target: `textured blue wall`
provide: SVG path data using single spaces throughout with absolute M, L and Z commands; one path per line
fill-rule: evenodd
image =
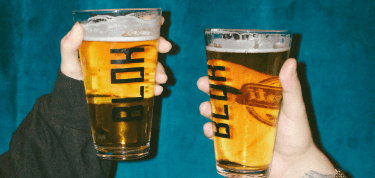
M 60 63 L 59 44 L 61 39 L 70 29 L 73 24 L 71 10 L 110 8 L 146 7 L 162 7 L 167 20 L 163 34 L 175 44 L 173 55 L 162 55 L 160 59 L 167 65 L 167 69 L 172 73 L 169 88 L 170 94 L 160 101 L 160 130 L 154 136 L 154 151 L 157 155 L 152 159 L 135 162 L 119 163 L 116 177 L 221 177 L 216 174 L 212 142 L 205 138 L 202 132 L 202 126 L 207 120 L 200 115 L 198 109 L 200 103 L 210 98 L 196 89 L 196 80 L 207 73 L 203 32 L 205 27 L 220 28 L 285 29 L 296 33 L 300 43 L 298 56 L 308 109 L 316 141 L 320 142 L 320 146 L 345 170 L 356 178 L 366 178 L 375 175 L 375 155 L 372 151 L 375 146 L 375 109 L 373 105 L 375 98 L 372 92 L 375 88 L 374 80 L 375 74 L 375 34 L 375 4 L 373 0 L 302 1 L 290 0 L 284 1 L 264 0 L 260 1 L 240 0 L 230 2 L 223 0 L 202 0 L 198 1 L 178 0 L 131 0 L 127 1 L 109 0 L 69 0 L 61 1 L 39 0 L 0 1 L 1 28 L 0 39 L 0 95 L 1 99 L 0 108 L 0 155 L 7 150 L 12 133 L 30 110 L 38 97 L 52 91 Z

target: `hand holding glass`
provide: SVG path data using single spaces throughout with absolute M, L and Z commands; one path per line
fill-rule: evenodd
M 282 96 L 282 91 L 278 76 L 282 65 L 289 56 L 291 41 L 291 33 L 283 31 L 249 30 L 225 29 L 205 29 L 206 48 L 208 73 L 210 86 L 210 97 L 212 109 L 212 117 L 214 136 L 214 141 L 216 164 L 218 173 L 226 177 L 264 177 L 268 174 L 273 152 L 275 140 L 279 106 Z

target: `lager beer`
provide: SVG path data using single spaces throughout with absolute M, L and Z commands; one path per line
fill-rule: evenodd
M 79 49 L 80 59 L 84 81 L 86 96 L 91 123 L 92 133 L 97 155 L 105 159 L 122 160 L 136 159 L 146 156 L 149 152 L 151 133 L 153 110 L 155 75 L 158 53 L 157 49 L 160 25 L 161 11 L 153 11 L 148 10 L 141 10 L 138 15 L 135 10 L 116 10 L 115 13 L 108 13 L 106 10 L 98 14 L 97 10 L 91 13 L 87 21 L 80 22 L 84 30 L 84 39 Z
M 267 174 L 272 158 L 276 133 L 277 119 L 279 110 L 279 106 L 282 96 L 282 91 L 278 76 L 282 65 L 289 55 L 290 45 L 290 36 L 278 33 L 254 32 L 245 31 L 206 29 L 206 50 L 212 112 L 213 129 L 215 134 L 214 140 L 215 154 L 218 173 L 226 177 L 244 175 L 263 177 Z

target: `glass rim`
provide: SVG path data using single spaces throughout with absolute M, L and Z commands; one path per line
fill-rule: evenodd
M 72 12 L 73 14 L 77 13 L 88 12 L 109 12 L 126 11 L 149 11 L 151 10 L 160 11 L 163 9 L 161 8 L 119 8 L 117 9 L 97 9 L 81 10 L 73 10 Z
M 204 31 L 208 33 L 210 32 L 215 33 L 233 33 L 233 32 L 236 33 L 236 32 L 241 33 L 251 33 L 268 34 L 292 34 L 292 32 L 287 30 L 273 30 L 255 29 L 235 29 L 217 28 L 205 28 Z

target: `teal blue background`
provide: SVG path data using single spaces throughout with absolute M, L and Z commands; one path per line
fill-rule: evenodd
M 52 91 L 60 63 L 60 40 L 73 26 L 72 10 L 115 8 L 150 7 L 162 7 L 167 22 L 161 34 L 173 42 L 174 46 L 170 55 L 160 55 L 160 60 L 165 64 L 170 78 L 164 98 L 158 100 L 152 154 L 150 158 L 142 161 L 119 163 L 116 177 L 148 177 L 155 178 L 180 177 L 221 177 L 216 174 L 213 147 L 213 143 L 202 134 L 202 126 L 207 120 L 200 115 L 198 108 L 200 103 L 209 99 L 207 95 L 200 92 L 196 86 L 196 79 L 207 74 L 204 43 L 203 28 L 285 29 L 297 33 L 296 44 L 297 48 L 293 49 L 292 55 L 298 58 L 300 75 L 315 141 L 332 159 L 354 178 L 366 178 L 375 175 L 375 158 L 373 150 L 375 146 L 375 109 L 374 105 L 375 49 L 374 37 L 375 25 L 375 3 L 371 0 L 342 0 L 330 1 L 324 0 L 304 1 L 288 0 L 284 1 L 266 0 L 259 1 L 241 0 L 234 1 L 216 0 L 131 0 L 127 1 L 111 0 L 67 0 L 61 1 L 39 0 L 14 0 L 0 2 L 0 58 L 0 114 L 0 155 L 8 150 L 10 139 L 14 131 L 32 107 L 38 97 Z

